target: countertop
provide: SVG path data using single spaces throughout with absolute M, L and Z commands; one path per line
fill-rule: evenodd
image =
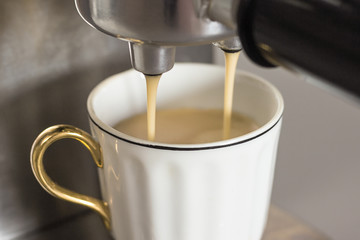
M 80 240 L 84 239 L 89 240 L 112 240 L 112 238 L 103 225 L 100 218 L 94 213 L 87 210 L 55 224 L 49 225 L 41 229 L 39 229 L 24 236 L 17 238 L 17 240 L 57 240 L 59 239 Z M 292 216 L 283 210 L 275 206 L 272 206 L 269 212 L 268 223 L 262 240 L 330 240 L 327 237 L 312 227 L 300 220 Z

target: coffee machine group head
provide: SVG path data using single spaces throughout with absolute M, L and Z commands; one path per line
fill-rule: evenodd
M 129 47 L 132 66 L 137 70 L 148 75 L 156 75 L 161 74 L 171 69 L 174 65 L 175 59 L 176 46 L 187 46 L 214 43 L 218 46 L 226 51 L 237 51 L 241 50 L 241 45 L 236 33 L 235 18 L 238 1 L 230 0 L 118 0 L 75 0 L 76 7 L 79 13 L 88 24 L 104 33 L 129 42 Z
M 273 67 L 279 65 L 297 72 L 312 76 L 324 83 L 332 89 L 341 90 L 360 99 L 360 1 L 348 0 L 327 1 L 321 0 L 298 0 L 294 1 L 274 0 L 75 0 L 77 10 L 85 21 L 95 28 L 109 35 L 128 41 L 132 65 L 136 70 L 149 75 L 159 75 L 171 69 L 174 64 L 176 46 L 186 46 L 213 43 L 226 51 L 238 51 L 242 48 L 251 61 L 263 67 Z

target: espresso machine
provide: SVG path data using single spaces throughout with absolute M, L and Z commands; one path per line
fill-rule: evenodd
M 75 0 L 77 11 L 88 24 L 104 33 L 129 42 L 129 47 L 132 65 L 136 70 L 149 75 L 158 75 L 170 70 L 174 66 L 176 46 L 187 46 L 213 43 L 225 51 L 238 51 L 243 48 L 248 57 L 257 64 L 264 67 L 282 66 L 290 70 L 302 73 L 314 77 L 327 85 L 358 99 L 360 95 L 360 1 L 350 0 L 299 0 L 293 1 L 271 0 L 124 0 Z

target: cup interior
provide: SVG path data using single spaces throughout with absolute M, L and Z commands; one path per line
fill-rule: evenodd
M 214 65 L 206 64 L 185 63 L 181 64 L 177 63 L 169 72 L 163 74 L 158 87 L 157 100 L 157 109 L 174 108 L 184 108 L 223 109 L 224 85 L 224 79 L 225 71 L 223 67 Z M 122 120 L 132 116 L 146 111 L 146 84 L 145 79 L 142 74 L 134 70 L 129 70 L 112 76 L 100 83 L 91 93 L 88 99 L 88 110 L 91 120 L 99 127 L 115 136 L 141 142 L 147 142 L 144 140 L 137 139 L 119 132 L 111 127 Z M 233 110 L 251 117 L 259 124 L 260 128 L 248 134 L 238 137 L 242 139 L 249 138 L 266 130 L 278 122 L 282 115 L 283 109 L 283 100 L 280 93 L 273 85 L 261 78 L 252 74 L 241 71 L 237 71 L 235 81 L 234 91 Z M 223 141 L 233 141 L 231 139 Z

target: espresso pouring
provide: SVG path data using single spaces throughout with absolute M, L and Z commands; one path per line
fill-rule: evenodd
M 197 109 L 172 109 L 156 111 L 156 101 L 157 89 L 161 75 L 151 76 L 146 74 L 147 96 L 147 113 L 140 114 L 121 121 L 115 125 L 115 129 L 124 133 L 138 138 L 165 143 L 182 144 L 191 144 L 213 142 L 231 138 L 243 135 L 259 128 L 255 121 L 248 117 L 237 113 L 233 113 L 232 108 L 234 84 L 235 75 L 237 62 L 239 57 L 239 52 L 230 53 L 225 51 L 225 62 L 224 105 L 224 109 L 210 109 L 205 110 Z
M 161 75 L 157 75 L 153 76 L 149 75 L 145 75 L 146 79 L 147 91 L 147 125 L 146 123 L 147 129 L 147 138 L 150 142 L 155 140 L 156 120 L 156 100 L 158 84 L 161 77 Z

